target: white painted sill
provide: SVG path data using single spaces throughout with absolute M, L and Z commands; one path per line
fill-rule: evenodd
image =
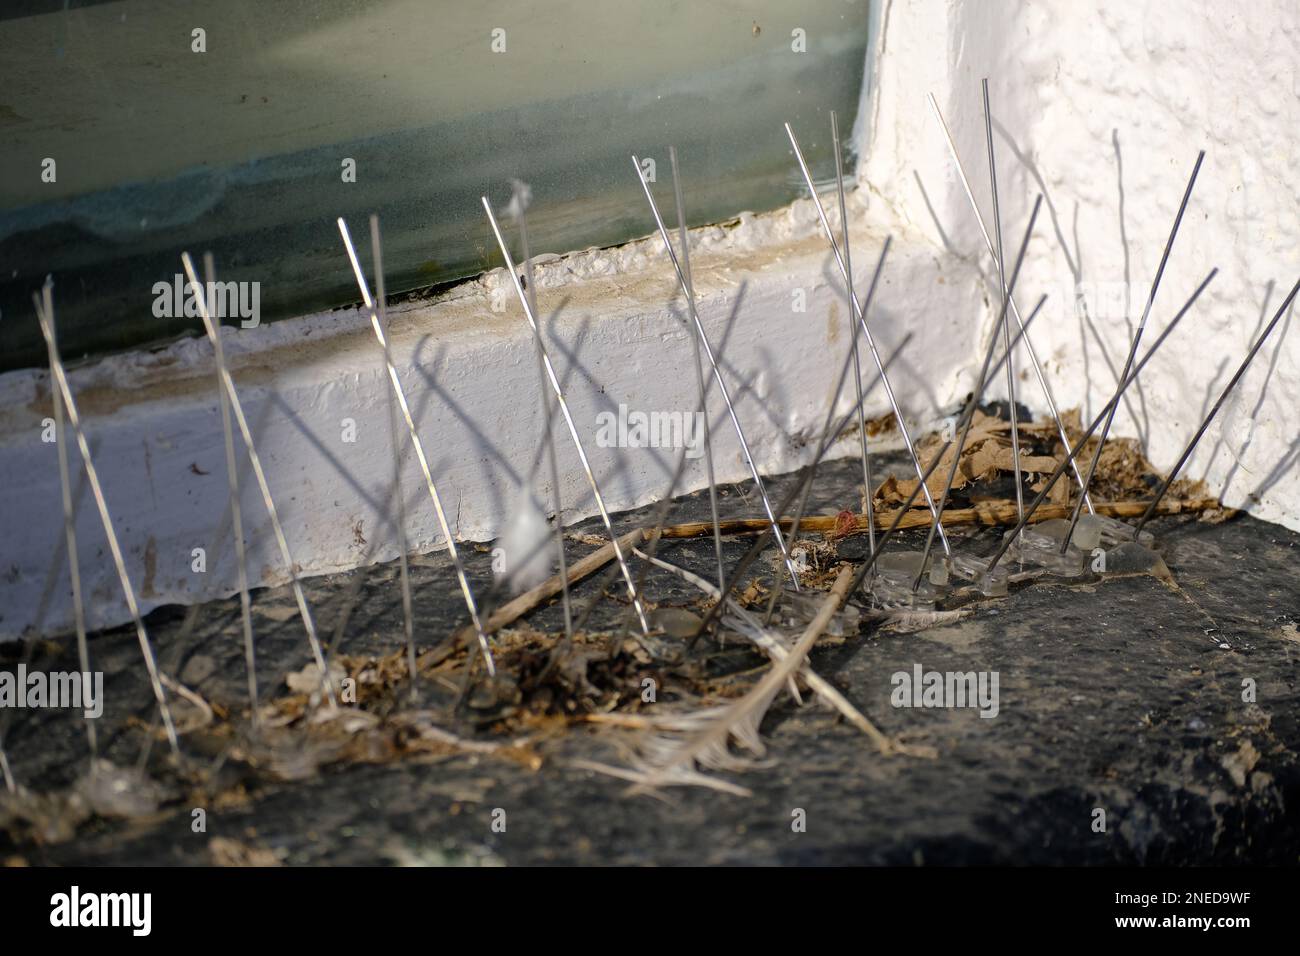
M 226 352 L 296 563 L 308 577 L 392 559 L 398 554 L 389 501 L 392 461 L 382 354 L 364 315 L 352 308 L 225 332 Z M 237 588 L 215 375 L 209 342 L 192 338 L 161 350 L 107 357 L 69 375 L 142 609 L 230 596 Z M 693 265 L 700 315 L 715 344 L 739 295 L 740 314 L 724 357 L 725 374 L 760 472 L 789 472 L 807 460 L 848 345 L 848 310 L 810 200 L 780 210 L 692 231 Z M 393 355 L 453 528 L 461 540 L 494 539 L 538 452 L 543 419 L 532 337 L 503 271 L 497 270 L 428 301 L 396 305 L 388 311 Z M 548 346 L 607 504 L 617 511 L 661 497 L 676 461 L 674 449 L 597 447 L 597 415 L 604 410 L 691 411 L 696 401 L 692 353 L 671 268 L 656 236 L 615 248 L 548 258 L 537 270 L 540 311 L 549 317 Z M 970 388 L 977 332 L 987 323 L 979 278 L 969 267 L 891 219 L 887 208 L 858 189 L 851 194 L 855 284 L 865 290 L 886 233 L 895 240 L 869 321 L 886 358 L 909 332 L 913 337 L 890 371 L 904 409 L 923 430 Z M 5 483 L 8 532 L 0 540 L 0 636 L 67 631 L 72 625 L 55 446 L 41 441 L 42 420 L 51 414 L 48 373 L 28 370 L 0 376 L 0 482 Z M 92 502 L 83 488 L 76 527 L 90 628 L 110 626 L 129 619 Z M 276 585 L 287 580 L 256 485 L 248 471 L 240 485 L 252 585 Z M 426 553 L 439 545 L 436 520 L 414 456 L 407 452 L 403 480 L 410 547 Z M 558 432 L 565 522 L 574 522 L 596 510 L 569 438 Z M 749 473 L 717 392 L 711 401 L 719 481 L 743 481 Z M 690 462 L 678 493 L 704 487 L 703 459 Z M 540 500 L 550 503 L 547 468 L 532 479 Z M 878 389 L 867 412 L 883 416 L 889 409 Z M 205 550 L 206 572 L 192 571 L 195 548 Z M 804 291 L 806 311 L 795 312 L 796 288 Z M 846 442 L 833 455 L 857 453 Z

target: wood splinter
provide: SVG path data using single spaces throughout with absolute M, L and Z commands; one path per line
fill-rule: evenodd
M 555 575 L 501 607 L 490 616 L 484 631 L 492 633 L 506 627 L 563 590 L 561 575 Z M 1018 517 L 1015 501 L 982 502 L 970 508 L 945 510 L 942 523 L 952 526 L 965 525 L 997 526 L 1015 523 Z M 603 567 L 616 557 L 614 544 L 607 544 L 573 563 L 568 570 L 568 583 L 570 587 Z M 1211 497 L 1161 501 L 1156 513 L 1164 515 L 1197 513 L 1223 507 L 1219 501 Z M 1140 500 L 1115 502 L 1094 502 L 1096 513 L 1118 518 L 1142 516 L 1149 504 Z M 724 520 L 719 525 L 722 534 L 756 534 L 769 530 L 770 526 L 766 518 Z M 712 520 L 663 527 L 662 538 L 689 538 L 713 534 Z M 801 530 L 833 534 L 839 527 L 844 537 L 842 516 L 805 516 L 800 523 Z M 1068 505 L 1044 505 L 1031 514 L 1031 522 L 1068 517 L 1071 510 Z M 932 519 L 926 510 L 912 509 L 901 518 L 899 529 L 927 527 Z M 625 554 L 644 541 L 650 531 L 636 529 L 618 538 L 618 545 Z M 860 514 L 853 516 L 854 524 L 847 534 L 866 533 L 869 529 L 868 517 Z M 897 515 L 896 510 L 876 513 L 876 524 L 888 524 Z M 783 529 L 792 524 L 791 519 L 779 519 Z
M 949 526 L 973 525 L 994 526 L 1013 524 L 1017 519 L 1017 509 L 1014 501 L 982 502 L 970 508 L 945 510 L 942 524 Z M 1157 512 L 1162 515 L 1196 513 L 1222 507 L 1219 501 L 1211 497 L 1161 501 Z M 1137 517 L 1144 513 L 1149 503 L 1142 501 L 1095 502 L 1096 513 L 1116 518 Z M 800 529 L 811 532 L 834 532 L 846 522 L 838 515 L 831 516 L 819 515 L 802 518 Z M 760 533 L 768 528 L 767 522 L 759 519 L 732 519 L 721 522 L 722 534 Z M 712 531 L 711 522 L 692 522 L 663 528 L 662 536 L 668 538 L 690 538 Z M 1030 516 L 1031 523 L 1054 518 L 1068 517 L 1072 509 L 1067 505 L 1043 505 Z M 927 511 L 912 509 L 913 513 L 905 514 L 899 525 L 900 530 L 929 526 L 932 520 Z M 855 514 L 849 535 L 868 531 L 868 520 L 865 515 Z M 875 514 L 877 526 L 891 520 L 897 512 L 883 511 Z M 788 519 L 782 519 L 783 526 L 789 523 Z

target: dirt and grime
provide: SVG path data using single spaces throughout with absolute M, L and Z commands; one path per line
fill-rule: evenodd
M 809 665 L 898 748 L 887 754 L 800 681 L 802 705 L 781 691 L 760 723 L 766 759 L 748 770 L 715 775 L 752 793 L 748 798 L 690 786 L 632 797 L 625 782 L 583 767 L 620 763 L 639 720 L 738 699 L 770 668 L 767 657 L 737 635 L 691 642 L 689 634 L 712 603 L 695 585 L 664 569 L 647 569 L 645 587 L 656 627 L 649 640 L 624 633 L 630 605 L 614 583 L 568 646 L 556 597 L 493 635 L 498 678 L 482 681 L 475 658 L 444 640 L 465 623 L 451 564 L 439 553 L 411 560 L 419 681 L 411 694 L 396 563 L 308 580 L 306 594 L 324 635 L 344 612 L 349 624 L 330 666 L 335 681 L 351 680 L 352 700 L 330 716 L 313 704 L 319 682 L 287 587 L 253 594 L 262 726 L 250 732 L 238 598 L 186 610 L 160 610 L 147 621 L 165 671 L 177 675 L 211 710 L 174 698 L 185 758 L 178 770 L 157 737 L 140 774 L 141 744 L 158 723 L 132 628 L 92 636 L 89 654 L 111 690 L 98 728 L 103 771 L 89 778 L 82 722 L 67 711 L 26 711 L 14 720 L 5 740 L 13 772 L 36 796 L 5 804 L 0 860 L 36 863 L 284 864 L 775 863 L 1294 863 L 1300 855 L 1300 830 L 1285 809 L 1300 800 L 1299 535 L 1239 514 L 1160 517 L 1148 525 L 1174 581 L 1144 575 L 1015 581 L 1007 597 L 974 601 L 911 626 L 850 603 L 811 652 Z M 998 674 L 996 717 L 969 707 L 896 707 L 896 675 L 923 671 Z M 822 466 L 808 513 L 833 516 L 855 507 L 857 464 L 849 459 Z M 831 534 L 807 539 L 809 590 L 829 586 L 837 562 L 862 557 L 863 534 Z M 657 556 L 708 580 L 715 571 L 711 537 L 662 539 Z M 775 562 L 759 561 L 737 591 L 756 615 L 766 608 Z M 51 670 L 76 668 L 73 641 L 43 641 L 34 660 Z M 492 549 L 467 547 L 467 571 L 480 594 L 490 592 Z M 1109 494 L 1150 489 L 1140 465 L 1111 472 Z M 724 517 L 753 515 L 751 488 L 721 488 Z M 954 540 L 987 555 L 1000 539 L 996 528 L 963 528 Z M 598 520 L 570 528 L 570 562 L 591 552 Z M 707 519 L 706 492 L 679 499 L 671 521 Z M 905 486 L 909 469 L 897 456 L 879 459 L 886 489 Z M 615 517 L 616 532 L 654 525 L 653 506 Z M 597 572 L 573 588 L 579 611 L 610 579 Z M 730 567 L 752 539 L 740 535 L 723 541 Z M 901 532 L 897 548 L 920 548 L 924 530 Z M 797 476 L 770 481 L 769 494 L 779 501 Z

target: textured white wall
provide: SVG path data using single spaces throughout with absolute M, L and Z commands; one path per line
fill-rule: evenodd
M 1099 3 L 882 0 L 869 121 L 858 124 L 868 158 L 861 172 L 873 195 L 954 255 L 978 264 L 988 277 L 991 263 L 924 96 L 934 93 L 953 133 L 987 219 L 992 224 L 979 80 L 989 77 L 1007 257 L 1013 257 L 1037 192 L 1045 202 L 1018 289 L 1025 312 L 1043 291 L 1052 297 L 1032 336 L 1060 404 L 1096 414 L 1112 392 L 1198 149 L 1208 151 L 1143 339 L 1150 342 L 1212 267 L 1221 269 L 1214 283 L 1134 386 L 1114 425 L 1117 433 L 1142 436 L 1156 465 L 1170 466 L 1262 327 L 1300 275 L 1300 149 L 1300 7 L 1291 0 L 1260 0 L 1246 4 L 1105 0 Z M 1284 319 L 1185 469 L 1233 505 L 1300 531 L 1300 319 Z M 1037 383 L 1022 362 L 1018 397 L 1038 413 L 1045 409 Z M 1077 285 L 1088 319 L 1071 299 Z

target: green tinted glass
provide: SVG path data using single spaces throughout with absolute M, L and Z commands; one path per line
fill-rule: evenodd
M 533 254 L 620 243 L 653 230 L 629 155 L 653 159 L 657 180 L 668 183 L 667 146 L 677 146 L 692 224 L 780 206 L 802 192 L 781 122 L 794 123 L 821 175 L 831 171 L 828 111 L 850 129 L 860 99 L 868 31 L 868 0 L 659 2 L 556 0 L 546 3 L 325 0 L 314 3 L 143 0 L 69 5 L 31 0 L 0 14 L 0 311 L 0 365 L 12 367 L 45 362 L 29 297 L 48 272 L 54 275 L 61 344 L 67 359 L 199 333 L 197 319 L 170 316 L 154 285 L 174 282 L 182 250 L 215 252 L 219 279 L 257 284 L 262 322 L 358 299 L 333 220 L 344 215 L 360 237 L 370 212 L 382 217 L 388 290 L 397 293 L 441 284 L 500 265 L 478 198 L 506 203 L 512 177 L 528 181 L 535 197 L 528 219 Z

